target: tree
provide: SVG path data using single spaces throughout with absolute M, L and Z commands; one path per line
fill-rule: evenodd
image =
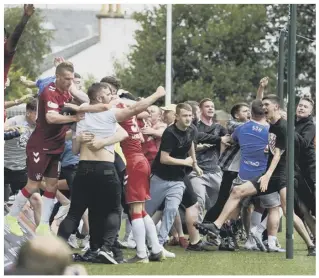
M 304 38 L 297 36 L 296 49 L 296 81 L 297 93 L 303 88 L 309 86 L 313 97 L 315 97 L 316 77 L 316 41 L 315 43 L 316 35 L 316 4 L 305 4 L 303 5 L 297 5 L 297 35 L 303 36 Z M 278 55 L 278 41 L 280 32 L 283 28 L 288 29 L 288 23 L 289 5 L 277 4 L 275 5 L 267 5 L 267 12 L 268 22 L 267 26 L 269 35 L 277 39 L 271 45 L 272 50 L 274 57 L 273 59 L 277 59 Z M 285 79 L 287 81 L 288 38 L 288 34 L 287 32 L 286 43 L 286 56 Z M 284 93 L 286 94 L 287 87 L 285 85 L 285 89 Z
M 34 80 L 40 74 L 39 67 L 43 60 L 43 56 L 51 52 L 50 43 L 53 36 L 53 32 L 43 29 L 41 24 L 44 20 L 40 10 L 36 9 L 35 13 L 30 19 L 19 41 L 17 48 L 9 74 L 9 77 L 11 81 L 11 86 L 7 88 L 7 94 L 9 99 L 14 99 L 20 96 L 26 90 L 22 85 L 18 85 L 19 77 L 13 72 L 17 71 L 21 74 L 28 76 L 29 79 Z M 23 12 L 23 10 L 20 5 L 19 7 L 7 8 L 5 9 L 4 18 L 4 26 L 9 33 L 12 33 L 14 29 L 20 20 Z
M 269 90 L 273 91 L 276 85 L 276 62 L 269 59 L 273 57 L 266 46 L 267 22 L 266 6 L 262 5 L 173 5 L 173 56 L 172 60 L 173 68 L 173 78 L 172 101 L 179 102 L 192 99 L 199 100 L 205 97 L 211 97 L 216 103 L 229 111 L 230 107 L 237 101 L 247 101 L 255 94 L 260 79 L 264 76 L 270 76 Z M 141 24 L 142 30 L 136 31 L 136 43 L 128 56 L 130 66 L 126 68 L 116 64 L 115 69 L 125 88 L 138 95 L 145 96 L 154 91 L 158 85 L 165 84 L 166 14 L 166 6 L 162 5 L 152 10 L 135 14 L 134 18 Z

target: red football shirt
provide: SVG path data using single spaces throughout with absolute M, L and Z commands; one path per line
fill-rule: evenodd
M 157 154 L 158 150 L 158 149 L 155 138 L 152 136 L 147 135 L 143 135 L 144 139 L 144 141 L 142 144 L 142 149 L 145 156 L 148 160 L 150 164 L 153 162 Z M 144 121 L 140 119 L 138 121 L 138 126 L 142 129 L 145 125 Z
M 39 96 L 38 109 L 38 115 L 35 129 L 30 138 L 28 142 L 27 147 L 33 149 L 33 148 L 37 149 L 41 148 L 45 152 L 49 154 L 58 154 L 62 153 L 64 149 L 65 137 L 67 131 L 70 127 L 69 125 L 59 124 L 51 124 L 47 123 L 46 117 L 46 113 L 50 111 L 60 112 L 64 105 L 64 103 L 70 102 L 73 98 L 69 92 L 60 92 L 56 87 L 55 83 L 51 83 L 44 89 L 43 93 Z
M 122 150 L 126 158 L 133 154 L 138 153 L 143 154 L 142 147 L 141 143 L 140 130 L 137 123 L 136 116 L 134 116 L 127 120 L 119 123 L 127 132 L 129 136 L 128 138 L 124 140 L 120 143 L 121 145 Z M 126 106 L 125 105 L 121 103 L 116 105 L 117 108 L 123 108 Z

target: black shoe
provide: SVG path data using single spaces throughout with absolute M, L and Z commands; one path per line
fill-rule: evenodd
M 98 253 L 97 259 L 102 263 L 107 264 L 118 264 L 118 262 L 114 259 L 114 255 L 112 251 L 108 248 L 104 246 L 103 246 Z
M 312 246 L 308 247 L 308 256 L 316 256 L 316 247 L 315 246 Z
M 233 245 L 233 243 L 231 243 L 232 239 L 231 237 L 227 237 L 227 238 L 222 239 L 222 243 L 220 244 L 219 249 L 221 251 L 235 251 L 235 249 Z
M 88 249 L 85 253 L 85 254 L 80 257 L 82 257 L 82 261 L 85 262 L 96 262 L 97 257 L 99 252 L 99 249 L 95 251 L 94 251 L 90 249 Z M 78 258 L 80 259 L 79 256 Z
M 151 252 L 149 256 L 149 261 L 156 261 L 160 262 L 166 259 L 166 257 L 164 255 L 163 251 L 158 252 L 160 253 L 155 254 Z
M 218 229 L 214 223 L 199 223 L 195 222 L 194 225 L 196 229 L 198 229 L 201 234 L 205 235 L 210 234 L 210 236 L 218 238 L 220 231 L 220 229 Z
M 206 251 L 203 247 L 202 240 L 199 240 L 199 242 L 195 244 L 193 244 L 189 243 L 188 248 L 187 246 L 186 251 Z
M 111 249 L 111 250 L 113 253 L 113 254 L 115 261 L 117 261 L 118 264 L 126 262 L 125 261 L 123 255 L 122 249 L 120 249 L 118 245 L 117 247 L 115 243 L 114 245 Z
M 83 262 L 83 256 L 81 254 L 77 253 L 73 253 L 72 256 L 73 263 L 74 262 Z

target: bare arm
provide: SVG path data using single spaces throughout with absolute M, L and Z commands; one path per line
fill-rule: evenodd
M 36 87 L 36 83 L 35 81 L 27 80 L 25 76 L 20 76 L 20 82 L 25 86 L 29 88 L 36 88 L 37 86 Z
M 192 142 L 192 145 L 188 153 L 190 157 L 191 157 L 193 161 L 193 165 L 197 164 L 197 162 L 195 148 L 194 142 Z
M 168 165 L 185 166 L 190 166 L 185 159 L 178 159 L 171 157 L 169 153 L 167 152 L 161 151 L 160 160 L 161 163 L 164 164 Z
M 24 7 L 24 13 L 20 21 L 16 27 L 13 32 L 8 39 L 6 46 L 8 52 L 10 53 L 14 52 L 17 46 L 19 40 L 21 36 L 28 21 L 34 12 L 34 6 L 31 4 L 25 4 Z
M 72 84 L 71 89 L 70 87 L 70 92 L 76 102 L 80 104 L 85 103 L 89 103 L 89 98 L 87 94 L 82 91 L 76 89 L 75 84 Z
M 268 84 L 268 80 L 269 78 L 267 77 L 265 77 L 261 79 L 260 82 L 259 89 L 258 87 L 257 93 L 256 100 L 262 100 L 262 99 L 264 96 L 264 92 L 265 88 Z
M 75 115 L 70 115 L 68 116 L 62 115 L 56 112 L 51 112 L 53 111 L 46 113 L 46 119 L 49 124 L 65 124 L 79 121 L 81 118 L 79 114 Z M 82 117 L 83 119 L 83 116 Z
M 266 175 L 270 178 L 272 175 L 278 164 L 280 160 L 281 154 L 281 152 L 279 148 L 275 148 L 275 153 L 272 160 L 270 165 L 266 173 L 264 174 Z
M 165 127 L 160 127 L 159 129 L 149 128 L 151 127 L 146 127 L 141 130 L 143 134 L 154 136 L 160 138 L 161 138 L 165 129 Z

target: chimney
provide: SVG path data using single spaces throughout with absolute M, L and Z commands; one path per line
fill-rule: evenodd
M 100 12 L 95 16 L 98 18 L 99 22 L 99 38 L 101 42 L 102 30 L 102 25 L 103 19 L 108 18 L 124 18 L 124 15 L 121 10 L 121 6 L 120 4 L 116 4 L 116 8 L 115 13 L 113 8 L 114 4 L 109 4 L 107 5 L 103 3 Z

